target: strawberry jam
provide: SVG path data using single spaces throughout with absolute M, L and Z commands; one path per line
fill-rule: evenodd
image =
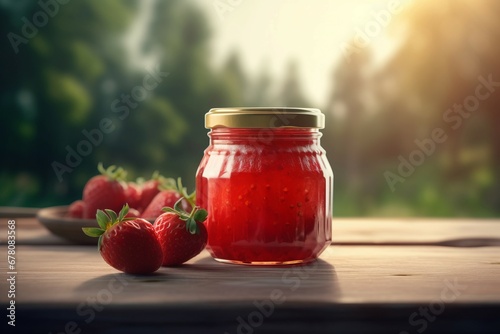
M 209 214 L 206 224 L 208 232 L 208 250 L 217 261 L 242 264 L 271 265 L 303 263 L 314 260 L 331 243 L 331 211 L 333 175 L 324 152 L 319 143 L 321 134 L 318 130 L 324 122 L 321 113 L 314 109 L 246 109 L 212 109 L 206 116 L 207 127 L 212 128 L 210 135 L 210 145 L 206 150 L 197 173 L 197 205 L 207 209 Z M 255 127 L 243 127 L 248 123 Z M 252 116 L 261 118 L 252 121 Z M 222 112 L 224 117 L 218 117 Z

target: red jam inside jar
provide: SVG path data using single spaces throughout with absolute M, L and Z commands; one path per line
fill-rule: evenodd
M 216 260 L 229 263 L 263 265 L 295 264 L 313 261 L 331 242 L 331 231 L 333 174 L 320 143 L 321 133 L 317 130 L 323 127 L 324 121 L 323 115 L 317 109 L 294 109 L 240 108 L 236 109 L 212 109 L 206 116 L 206 126 L 212 129 L 209 134 L 210 144 L 205 153 L 197 172 L 197 205 L 207 209 L 209 213 L 206 223 L 208 238 L 207 249 Z

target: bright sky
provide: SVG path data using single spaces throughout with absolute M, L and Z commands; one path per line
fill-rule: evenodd
M 411 0 L 242 0 L 192 0 L 204 8 L 211 21 L 213 31 L 212 40 L 212 58 L 214 65 L 219 66 L 225 61 L 232 50 L 237 50 L 241 57 L 246 73 L 255 76 L 264 68 L 268 69 L 277 85 L 281 84 L 287 64 L 292 58 L 298 62 L 304 91 L 313 104 L 311 107 L 321 107 L 325 105 L 328 95 L 332 88 L 331 80 L 334 66 L 345 60 L 341 50 L 341 44 L 350 42 L 350 38 L 356 34 L 356 29 L 364 30 L 372 24 L 373 33 L 369 43 L 383 35 L 383 25 L 375 20 L 373 14 L 388 9 L 391 3 L 400 4 L 402 8 Z M 390 19 L 397 14 L 390 14 Z

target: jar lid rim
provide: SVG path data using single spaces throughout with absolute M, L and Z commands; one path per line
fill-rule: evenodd
M 234 107 L 232 108 L 212 108 L 205 115 L 205 128 L 212 128 L 222 127 L 235 128 L 265 128 L 288 127 L 294 127 L 313 128 L 324 129 L 324 115 L 319 109 L 313 108 L 279 107 Z

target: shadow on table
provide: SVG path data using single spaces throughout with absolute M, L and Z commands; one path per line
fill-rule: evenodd
M 84 329 L 89 330 L 111 326 L 115 329 L 128 329 L 124 333 L 135 333 L 131 328 L 138 328 L 137 333 L 145 329 L 168 329 L 173 332 L 234 333 L 256 330 L 265 333 L 277 333 L 279 329 L 287 328 L 287 332 L 292 333 L 304 332 L 304 326 L 318 310 L 324 305 L 336 301 L 340 293 L 338 279 L 334 266 L 321 259 L 309 264 L 283 267 L 259 267 L 224 264 L 216 262 L 207 254 L 189 264 L 171 268 L 162 268 L 154 274 L 145 276 L 131 275 L 121 273 L 104 275 L 85 281 L 73 291 L 82 302 L 99 307 L 95 314 L 95 320 L 87 324 L 85 316 L 77 319 Z M 292 329 L 299 324 L 298 332 Z
M 284 300 L 321 302 L 335 300 L 340 295 L 340 290 L 337 276 L 334 266 L 321 259 L 305 265 L 281 266 L 248 266 L 219 263 L 207 256 L 190 265 L 187 271 L 191 272 L 198 271 L 203 273 L 206 278 L 217 282 L 221 295 L 239 296 L 259 298 L 266 297 L 264 293 L 282 295 Z
M 230 301 L 276 298 L 301 302 L 315 302 L 332 301 L 338 298 L 340 291 L 336 272 L 334 267 L 326 261 L 320 259 L 310 264 L 280 267 L 246 266 L 218 263 L 208 255 L 192 263 L 176 267 L 163 267 L 158 271 L 150 275 L 130 275 L 122 273 L 110 274 L 96 277 L 86 281 L 76 288 L 75 292 L 83 297 L 95 294 L 103 289 L 120 291 L 118 301 L 126 297 L 132 297 L 141 294 L 141 300 L 148 298 L 152 301 L 169 301 L 176 302 L 178 297 L 182 302 L 199 301 Z

